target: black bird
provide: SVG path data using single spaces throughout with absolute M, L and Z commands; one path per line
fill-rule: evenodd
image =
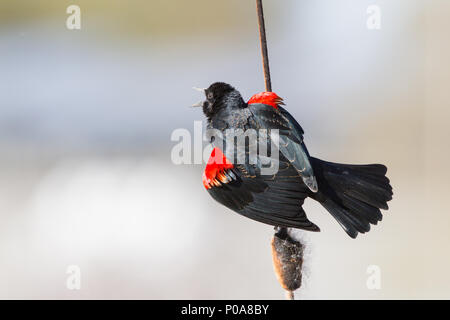
M 279 168 L 276 173 L 267 175 L 262 173 L 262 162 L 259 157 L 252 163 L 249 159 L 249 146 L 241 147 L 234 142 L 234 148 L 240 149 L 236 153 L 246 153 L 246 162 L 240 163 L 234 158 L 230 160 L 218 145 L 226 146 L 226 139 L 212 141 L 214 148 L 203 175 L 203 184 L 211 196 L 220 203 L 242 215 L 260 222 L 279 227 L 289 227 L 313 231 L 320 231 L 319 227 L 310 221 L 302 208 L 305 198 L 309 197 L 317 201 L 335 218 L 350 237 L 355 238 L 359 234 L 370 231 L 370 225 L 382 220 L 380 209 L 388 210 L 387 202 L 391 200 L 393 193 L 389 180 L 386 176 L 387 168 L 380 164 L 356 165 L 327 162 L 310 156 L 303 140 L 303 130 L 294 118 L 282 107 L 284 101 L 274 92 L 263 92 L 255 95 L 246 103 L 239 92 L 229 84 L 217 82 L 203 90 L 207 99 L 200 104 L 207 119 L 207 128 L 218 130 L 225 134 L 227 129 L 258 129 L 278 130 L 279 136 L 278 158 Z

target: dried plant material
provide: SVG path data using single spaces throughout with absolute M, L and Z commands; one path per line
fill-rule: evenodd
M 285 228 L 280 228 L 275 234 L 271 242 L 274 270 L 280 284 L 287 292 L 286 298 L 292 300 L 294 296 L 293 292 L 299 288 L 300 288 L 302 281 L 302 270 L 304 246 L 299 241 L 295 240 L 288 234 L 288 230 Z

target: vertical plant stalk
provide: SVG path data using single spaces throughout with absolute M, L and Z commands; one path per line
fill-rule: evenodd
M 259 30 L 261 50 L 263 66 L 264 77 L 265 81 L 265 88 L 267 92 L 271 92 L 272 90 L 270 74 L 269 62 L 266 36 L 264 16 L 262 2 L 262 0 L 256 0 L 257 11 Z
M 305 247 L 299 241 L 295 240 L 290 236 L 288 228 L 277 228 L 271 243 L 274 269 L 277 278 L 280 284 L 286 291 L 286 297 L 289 301 L 294 299 L 294 291 L 301 287 L 302 277 L 303 251 Z M 262 0 L 256 0 L 257 13 L 258 19 L 260 42 L 263 68 L 266 92 L 272 92 L 267 43 L 263 7 Z

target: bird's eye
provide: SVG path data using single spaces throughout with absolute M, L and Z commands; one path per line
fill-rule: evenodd
M 207 99 L 213 99 L 213 93 L 211 92 L 210 91 L 207 95 Z

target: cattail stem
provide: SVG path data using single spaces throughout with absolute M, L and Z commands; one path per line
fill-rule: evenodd
M 289 300 L 295 300 L 294 293 L 294 291 L 286 291 L 286 299 Z
M 262 0 L 256 0 L 257 11 L 258 19 L 259 30 L 261 50 L 263 66 L 265 83 L 265 87 L 267 92 L 271 92 L 272 90 L 270 73 L 268 53 L 265 26 L 264 15 L 263 11 Z
M 286 299 L 290 300 L 294 300 L 294 290 L 298 289 L 301 285 L 302 274 L 301 270 L 303 261 L 303 246 L 300 242 L 296 241 L 289 236 L 288 229 L 283 227 L 284 228 L 278 228 L 272 240 L 272 251 L 275 273 L 281 285 L 286 291 Z M 265 84 L 265 88 L 267 92 L 272 92 L 268 53 L 262 0 L 256 0 L 257 13 L 258 19 L 260 42 L 264 76 Z

